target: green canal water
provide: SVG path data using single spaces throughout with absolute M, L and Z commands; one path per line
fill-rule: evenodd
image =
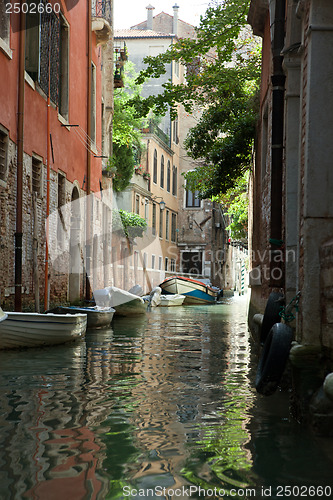
M 154 309 L 142 317 L 113 319 L 112 328 L 87 332 L 85 340 L 72 345 L 17 351 L 0 352 L 0 499 L 73 500 L 99 499 L 274 498 L 333 498 L 333 441 L 320 440 L 289 417 L 288 395 L 281 392 L 267 398 L 257 394 L 253 386 L 257 360 L 251 349 L 251 342 L 247 327 L 247 299 L 238 297 L 217 305 Z

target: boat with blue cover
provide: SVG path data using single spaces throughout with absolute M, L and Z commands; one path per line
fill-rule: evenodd
M 216 302 L 220 290 L 207 284 L 202 281 L 180 276 L 173 276 L 167 278 L 159 285 L 162 289 L 164 294 L 179 294 L 185 296 L 184 304 L 212 304 Z

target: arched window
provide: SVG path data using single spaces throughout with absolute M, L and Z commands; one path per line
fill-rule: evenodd
M 173 166 L 173 170 L 172 185 L 172 194 L 175 196 L 177 196 L 177 167 Z
M 154 156 L 153 173 L 153 181 L 156 185 L 157 183 L 157 151 L 155 148 L 154 152 Z
M 171 170 L 170 161 L 168 161 L 167 166 L 167 191 L 170 192 L 171 178 Z
M 162 155 L 161 158 L 161 163 L 160 180 L 160 187 L 163 188 L 164 188 L 164 155 Z

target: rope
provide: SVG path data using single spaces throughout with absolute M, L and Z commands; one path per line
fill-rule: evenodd
M 298 312 L 301 293 L 302 292 L 298 292 L 292 299 L 287 306 L 283 307 L 279 314 L 283 320 L 287 323 L 288 323 L 292 322 L 295 318 L 296 317 L 292 312 L 293 308 L 297 312 Z

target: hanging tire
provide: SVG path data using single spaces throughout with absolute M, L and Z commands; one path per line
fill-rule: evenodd
M 256 376 L 255 385 L 257 392 L 264 395 L 272 395 L 276 390 L 282 377 L 289 355 L 290 350 L 293 337 L 293 332 L 291 327 L 283 323 L 276 323 L 271 329 L 265 342 L 259 363 Z
M 281 319 L 280 313 L 285 303 L 283 294 L 279 292 L 272 292 L 269 296 L 268 300 L 266 304 L 264 315 L 261 328 L 260 339 L 261 344 L 264 344 L 269 333 L 274 324 L 280 323 Z

